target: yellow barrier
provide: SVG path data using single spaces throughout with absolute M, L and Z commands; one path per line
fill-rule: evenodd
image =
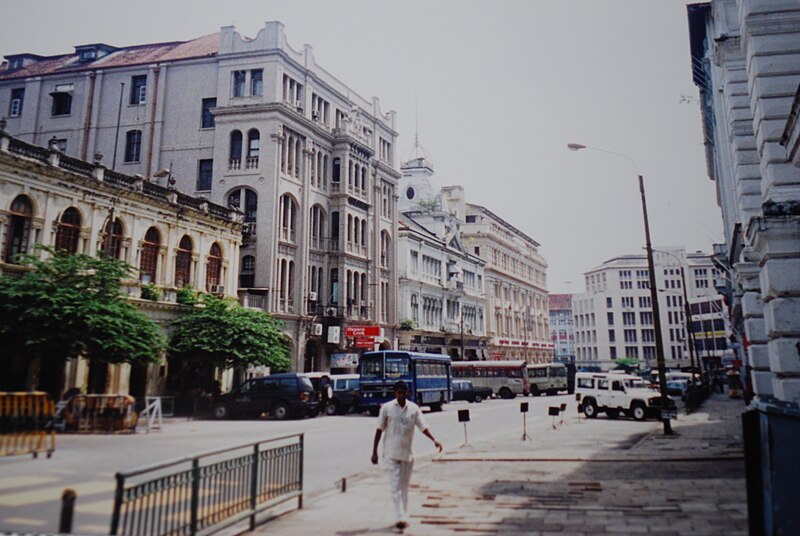
M 40 452 L 46 452 L 48 459 L 55 449 L 55 433 L 53 427 L 53 421 L 55 405 L 49 395 L 43 392 L 0 392 L 0 456 L 32 454 L 35 459 Z
M 65 424 L 65 430 L 82 433 L 103 432 L 114 432 L 125 431 L 134 433 L 138 417 L 134 409 L 135 399 L 127 395 L 89 395 L 79 394 L 70 398 L 63 412 L 63 416 Z

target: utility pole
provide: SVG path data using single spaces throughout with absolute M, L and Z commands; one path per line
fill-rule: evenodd
M 650 290 L 654 320 L 656 352 L 661 400 L 662 419 L 664 435 L 673 435 L 669 416 L 664 419 L 663 414 L 669 400 L 666 388 L 666 372 L 662 331 L 661 326 L 660 312 L 652 247 L 650 233 L 643 176 L 639 173 L 638 178 L 641 200 L 645 233 Z

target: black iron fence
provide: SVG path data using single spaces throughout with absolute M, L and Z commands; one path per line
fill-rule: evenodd
M 269 440 L 216 451 L 145 467 L 116 475 L 117 483 L 110 535 L 141 535 L 152 536 L 209 534 L 249 518 L 251 530 L 256 526 L 256 514 L 292 499 L 298 499 L 298 507 L 302 508 L 303 493 L 302 488 L 304 434 L 295 434 Z

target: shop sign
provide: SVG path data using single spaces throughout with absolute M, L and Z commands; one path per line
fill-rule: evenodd
M 381 330 L 380 326 L 350 326 L 346 328 L 346 338 L 367 337 L 381 337 Z
M 338 344 L 340 341 L 340 326 L 328 326 L 328 333 L 327 342 L 331 344 Z
M 355 337 L 354 347 L 361 349 L 372 349 L 375 343 L 373 337 Z

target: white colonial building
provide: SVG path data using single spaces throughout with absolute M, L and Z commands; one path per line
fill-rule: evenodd
M 29 269 L 19 263 L 19 254 L 34 253 L 33 244 L 45 244 L 61 250 L 94 256 L 101 252 L 127 262 L 139 270 L 122 284 L 131 301 L 165 330 L 186 310 L 176 302 L 178 290 L 190 285 L 200 291 L 235 297 L 242 223 L 237 211 L 148 182 L 139 177 L 126 175 L 106 169 L 99 161 L 90 163 L 61 154 L 56 141 L 46 148 L 33 145 L 11 137 L 0 123 L 0 274 L 13 276 Z M 168 375 L 167 364 L 142 366 L 95 364 L 80 359 L 69 362 L 64 379 L 60 377 L 62 371 L 48 370 L 31 371 L 27 379 L 28 386 L 46 385 L 51 393 L 73 388 L 88 388 L 90 392 L 129 393 L 138 397 L 163 393 Z M 10 356 L 4 374 L 10 373 L 14 356 Z M 152 286 L 158 290 L 148 296 L 143 290 Z
M 461 233 L 461 241 L 468 251 L 485 261 L 485 283 L 487 302 L 487 333 L 490 338 L 487 349 L 490 359 L 519 359 L 531 362 L 551 362 L 553 357 L 553 345 L 550 339 L 546 269 L 548 264 L 538 250 L 540 244 L 484 206 L 466 203 L 461 190 L 457 188 L 444 188 L 443 200 L 463 223 Z
M 580 367 L 599 367 L 604 370 L 611 369 L 618 358 L 638 359 L 643 367 L 656 367 L 655 331 L 646 255 L 627 255 L 614 258 L 585 273 L 585 292 L 572 296 L 576 353 L 576 365 Z M 692 364 L 685 311 L 684 278 L 686 283 L 686 296 L 691 304 L 715 299 L 714 281 L 720 275 L 710 256 L 701 252 L 687 254 L 683 248 L 668 247 L 654 250 L 654 255 L 665 360 L 668 367 L 688 367 Z M 709 335 L 709 342 L 705 342 L 706 332 L 699 333 L 694 347 L 704 351 L 700 364 L 718 365 L 727 349 L 724 325 L 721 333 Z M 724 311 L 719 308 L 712 315 L 721 322 Z
M 395 345 L 397 275 L 395 269 L 397 218 L 395 207 L 398 172 L 394 168 L 395 114 L 383 112 L 376 97 L 368 101 L 318 65 L 309 44 L 297 51 L 288 44 L 281 22 L 270 22 L 252 39 L 243 37 L 232 27 L 189 41 L 119 47 L 103 44 L 78 45 L 73 53 L 44 57 L 33 54 L 10 54 L 0 71 L 0 110 L 8 111 L 8 130 L 21 139 L 40 144 L 53 138 L 65 154 L 85 159 L 100 151 L 112 169 L 127 174 L 141 174 L 149 182 L 173 183 L 180 190 L 244 212 L 244 240 L 236 261 L 240 298 L 245 305 L 265 310 L 284 320 L 296 370 L 329 370 L 331 354 L 344 351 L 354 342 L 342 336 L 350 325 L 382 326 L 384 347 Z
M 434 189 L 432 184 L 433 166 L 426 158 L 418 157 L 400 166 L 403 176 L 400 181 L 401 198 L 398 204 L 400 213 L 398 247 L 400 342 L 400 347 L 419 351 L 448 354 L 454 359 L 486 359 L 486 304 L 484 294 L 484 261 L 467 250 L 461 243 L 460 232 L 462 223 L 444 202 L 441 193 Z M 464 193 L 462 187 L 450 187 L 449 192 L 457 191 Z

